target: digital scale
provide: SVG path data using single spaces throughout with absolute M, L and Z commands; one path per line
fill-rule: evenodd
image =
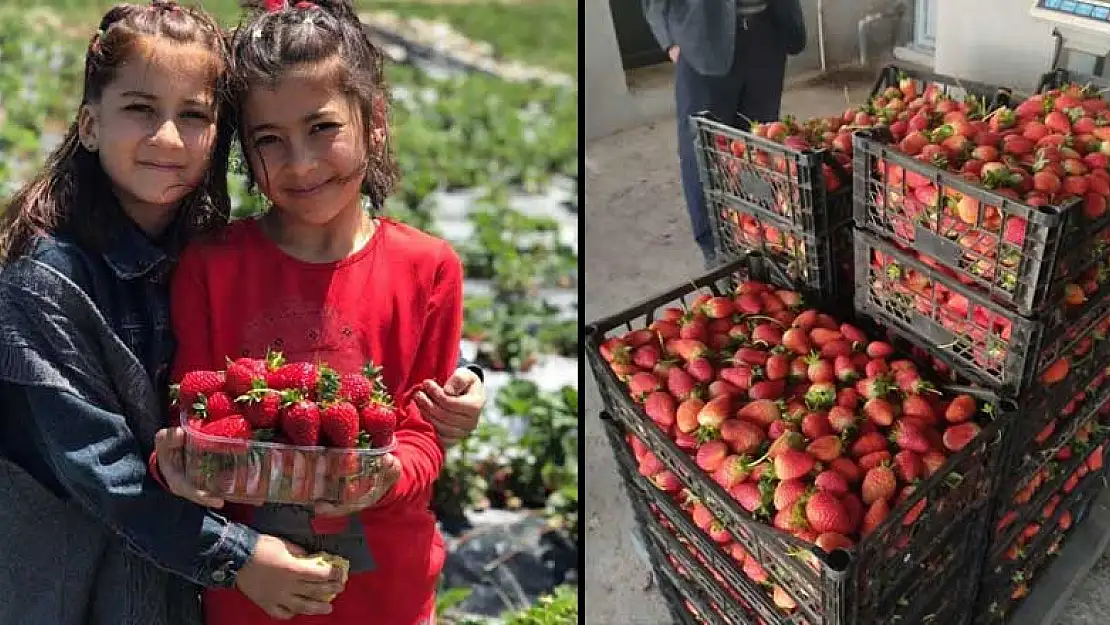
M 1074 0 L 1036 0 L 1030 12 L 1033 18 L 1053 24 L 1053 34 L 1056 39 L 1056 48 L 1051 69 L 1065 69 L 1088 75 L 1103 76 L 1106 58 L 1110 51 L 1110 1 Z

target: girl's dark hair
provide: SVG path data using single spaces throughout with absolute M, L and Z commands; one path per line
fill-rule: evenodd
M 233 42 L 235 101 L 242 106 L 250 89 L 276 86 L 289 69 L 320 68 L 334 77 L 336 87 L 358 106 L 364 131 L 364 141 L 367 152 L 362 190 L 376 208 L 381 208 L 393 188 L 397 175 L 390 145 L 387 120 L 389 96 L 383 69 L 383 55 L 369 39 L 350 0 L 314 0 L 310 2 L 286 2 L 282 0 L 244 1 L 244 7 L 253 11 L 248 21 L 236 31 Z M 254 186 L 256 178 L 248 158 L 244 162 L 249 185 Z M 240 115 L 240 140 L 245 139 Z
M 155 0 L 151 5 L 117 4 L 105 14 L 86 51 L 82 105 L 98 102 L 105 88 L 115 79 L 118 68 L 140 50 L 142 38 L 162 38 L 181 44 L 195 44 L 211 51 L 216 58 L 218 136 L 210 167 L 201 185 L 183 200 L 177 217 L 166 234 L 166 244 L 180 247 L 193 238 L 226 225 L 231 210 L 226 177 L 228 158 L 234 127 L 226 83 L 230 68 L 230 50 L 226 36 L 212 17 L 200 9 L 180 6 L 169 0 Z M 84 246 L 96 251 L 105 251 L 124 216 L 97 154 L 84 149 L 79 139 L 78 124 L 76 119 L 58 146 L 48 158 L 44 169 L 13 196 L 0 218 L 0 260 L 9 259 L 28 253 L 35 237 L 52 232 L 66 232 Z

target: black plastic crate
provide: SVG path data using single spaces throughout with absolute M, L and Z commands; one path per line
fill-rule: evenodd
M 1037 93 L 1043 93 L 1050 90 L 1064 87 L 1072 83 L 1091 87 L 1100 90 L 1110 89 L 1110 81 L 1106 78 L 1072 71 L 1060 68 L 1043 74 L 1038 84 Z
M 1064 302 L 1068 283 L 1094 268 L 1110 251 L 1104 238 L 1110 215 L 1090 222 L 1084 218 L 1081 198 L 1059 206 L 1029 206 L 950 172 L 902 153 L 882 128 L 858 132 L 854 139 L 854 217 L 856 226 L 932 259 L 933 264 L 982 294 L 1026 317 L 1055 307 Z
M 1074 473 L 1084 465 L 1092 452 L 1107 442 L 1107 433 L 1103 428 L 1109 421 L 1105 409 L 1106 404 L 1104 400 L 1072 430 L 1068 437 L 1056 444 L 1042 455 L 1028 458 L 1024 466 L 1016 467 L 1007 473 L 1015 478 L 1000 490 L 991 527 L 991 541 L 988 550 L 988 563 L 997 563 L 1018 537 L 1023 525 L 1038 517 L 1043 507 Z M 1084 444 L 1076 440 L 1076 432 L 1083 423 L 1096 426 Z M 1057 452 L 1065 446 L 1071 448 L 1072 456 L 1062 460 L 1056 458 Z
M 699 577 L 696 581 L 718 605 L 750 622 L 758 618 L 770 623 L 798 623 L 800 617 L 790 618 L 778 610 L 762 588 L 739 570 L 737 563 L 691 521 L 668 495 L 651 484 L 637 472 L 636 463 L 623 437 L 628 432 L 607 413 L 603 412 L 600 416 L 626 492 L 632 505 L 637 524 L 661 552 L 683 560 L 683 565 Z M 721 579 L 714 579 L 701 564 L 691 560 L 687 545 L 697 551 Z M 765 554 L 757 551 L 752 554 L 760 561 Z M 672 534 L 663 525 L 665 521 Z
M 660 552 L 675 555 L 684 568 L 695 573 L 699 587 L 708 586 L 706 594 L 729 615 L 738 615 L 743 622 L 759 622 L 778 625 L 839 622 L 823 614 L 818 620 L 808 620 L 805 612 L 797 611 L 789 615 L 775 607 L 763 591 L 740 571 L 737 563 L 680 511 L 668 495 L 637 474 L 634 459 L 622 435 L 628 431 L 619 423 L 603 412 L 602 418 L 608 440 L 639 525 L 647 528 Z M 913 570 L 912 581 L 899 592 L 903 595 L 890 602 L 885 611 L 866 610 L 849 622 L 862 625 L 878 622 L 924 623 L 927 615 L 946 617 L 942 622 L 958 625 L 971 619 L 965 608 L 975 595 L 977 575 L 972 574 L 981 563 L 983 524 L 975 522 L 952 527 L 947 540 L 927 562 L 902 561 L 908 572 Z M 770 578 L 794 598 L 800 594 L 811 602 L 817 599 L 799 588 L 786 589 L 781 580 L 790 576 L 778 565 L 780 558 L 774 551 L 758 550 L 764 545 L 754 538 L 746 544 L 756 545 L 757 550 L 747 552 L 764 566 Z M 690 559 L 688 546 L 699 554 L 701 563 Z M 984 518 L 987 511 L 984 507 L 978 514 Z M 851 554 L 837 554 L 847 558 Z
M 871 92 L 872 97 L 883 95 L 888 88 L 898 87 L 902 80 L 911 80 L 915 82 L 920 97 L 929 97 L 928 89 L 938 94 L 956 100 L 976 99 L 982 109 L 989 111 L 1009 103 L 1013 90 L 1008 87 L 967 80 L 928 71 L 894 65 L 887 65 L 879 71 Z
M 1039 529 L 1018 549 L 993 555 L 983 571 L 983 578 L 976 604 L 974 625 L 998 625 L 1006 623 L 1053 561 L 1053 556 L 1058 553 L 1076 528 L 1084 522 L 1090 506 L 1105 488 L 1105 470 L 1088 474 L 1071 493 L 1063 496 L 1050 515 L 1041 514 L 1037 522 Z M 1066 515 L 1070 518 L 1070 522 L 1061 524 Z
M 652 449 L 655 454 L 746 548 L 766 555 L 766 561 L 781 574 L 780 580 L 811 624 L 852 622 L 861 612 L 883 609 L 884 601 L 899 597 L 903 588 L 912 583 L 912 573 L 919 566 L 928 566 L 931 558 L 941 553 L 954 528 L 970 529 L 979 526 L 978 515 L 994 498 L 1010 438 L 1004 435 L 1015 408 L 987 391 L 962 387 L 947 389 L 955 393 L 967 392 L 994 406 L 995 418 L 972 443 L 949 460 L 934 476 L 918 484 L 915 493 L 892 511 L 886 522 L 855 548 L 852 559 L 826 554 L 802 541 L 757 520 L 736 506 L 727 492 L 696 467 L 692 459 L 661 432 L 632 401 L 599 350 L 610 333 L 647 327 L 660 309 L 692 300 L 700 293 L 722 294 L 731 288 L 733 276 L 746 273 L 749 258 L 718 269 L 677 288 L 586 328 L 586 352 L 606 410 Z M 910 526 L 902 524 L 907 515 L 923 500 L 928 500 L 926 513 Z M 809 552 L 821 564 L 815 570 L 791 554 Z M 980 529 L 985 530 L 987 519 L 983 516 Z
M 717 244 L 722 258 L 738 258 L 749 252 L 757 253 L 782 271 L 792 282 L 800 284 L 823 300 L 850 300 L 853 289 L 852 250 L 851 237 L 853 224 L 851 220 L 843 221 L 827 235 L 817 234 L 802 230 L 784 227 L 782 223 L 756 214 L 739 211 L 720 198 L 707 198 L 707 207 L 718 219 Z
M 1094 351 L 1094 336 L 1105 330 L 1110 310 L 1110 298 L 1105 298 L 1070 315 L 1053 312 L 1034 317 L 1025 317 L 986 297 L 940 270 L 916 258 L 912 253 L 859 228 L 853 236 L 855 248 L 855 309 L 881 325 L 918 338 L 916 342 L 933 346 L 933 354 L 968 377 L 1005 396 L 1045 398 L 1050 402 L 1058 401 L 1064 396 L 1051 386 L 1039 382 L 1042 375 L 1061 358 L 1070 360 L 1076 349 L 1086 346 L 1089 338 Z

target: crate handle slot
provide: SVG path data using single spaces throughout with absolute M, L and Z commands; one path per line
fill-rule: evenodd
M 915 240 L 920 251 L 945 264 L 952 265 L 957 265 L 963 256 L 964 249 L 956 243 L 941 236 L 920 224 L 915 224 Z

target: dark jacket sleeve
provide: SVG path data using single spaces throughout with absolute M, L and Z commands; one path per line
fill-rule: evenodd
M 640 0 L 646 20 L 660 46 L 665 50 L 676 44 L 671 35 L 668 23 L 668 14 L 671 0 Z
M 134 551 L 161 567 L 202 586 L 230 586 L 236 573 L 248 560 L 258 540 L 257 532 L 245 526 L 230 522 L 220 515 L 170 493 L 157 485 L 147 471 L 146 458 L 123 416 L 103 410 L 68 393 L 46 388 L 5 384 L 4 398 L 9 415 L 25 415 L 24 426 L 46 467 L 64 490 L 80 505 L 125 540 Z

